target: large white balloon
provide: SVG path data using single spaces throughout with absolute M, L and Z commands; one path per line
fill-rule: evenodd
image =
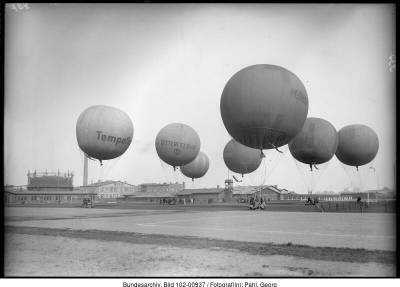
M 181 172 L 186 176 L 194 180 L 194 178 L 199 178 L 204 176 L 208 170 L 209 166 L 209 160 L 207 156 L 207 155 L 200 151 L 196 158 L 191 162 L 190 163 L 180 167 Z
M 195 159 L 199 152 L 200 148 L 200 139 L 198 135 L 194 129 L 187 125 L 180 123 L 173 123 L 166 126 L 160 130 L 156 137 L 155 144 L 157 153 L 161 160 L 174 167 L 186 165 Z
M 308 111 L 308 97 L 305 87 L 297 76 L 283 67 L 272 65 L 260 64 L 247 67 L 239 71 L 231 77 L 224 87 L 220 102 L 220 109 L 223 122 L 229 134 L 238 142 L 249 147 L 257 149 L 269 149 L 283 146 L 290 142 L 301 130 L 306 119 Z
M 233 139 L 226 144 L 226 145 L 223 151 L 223 159 L 228 169 L 234 172 L 242 174 L 247 174 L 252 172 L 256 170 L 260 166 L 262 159 L 259 150 L 251 148 L 241 144 Z
M 133 125 L 131 119 L 124 111 L 110 106 L 96 105 L 85 109 L 80 115 L 77 121 L 76 128 L 76 135 L 79 146 L 84 153 L 90 157 L 100 160 L 107 160 L 115 158 L 123 154 L 129 147 L 133 137 Z

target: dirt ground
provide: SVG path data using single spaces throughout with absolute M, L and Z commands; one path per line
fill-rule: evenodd
M 120 233 L 116 234 L 112 233 L 107 234 L 101 231 L 102 236 L 93 232 L 70 230 L 38 229 L 14 227 L 6 230 L 5 245 L 5 276 L 80 276 L 84 277 L 101 276 L 157 277 L 161 276 L 184 277 L 192 276 L 253 277 L 342 277 L 351 276 L 372 277 L 390 277 L 395 276 L 394 256 L 385 253 L 378 256 L 371 255 L 374 251 L 359 250 L 355 253 L 362 256 L 352 256 L 342 257 L 351 250 L 329 250 L 323 254 L 318 248 L 304 247 L 310 250 L 298 250 L 302 254 L 308 254 L 311 258 L 314 253 L 319 260 L 301 257 L 292 250 L 299 246 L 264 246 L 264 250 L 252 243 L 246 247 L 246 243 L 233 244 L 204 239 L 202 243 L 195 238 L 188 238 L 154 235 Z M 273 254 L 292 254 L 296 255 L 275 255 Z M 99 238 L 99 240 L 89 239 L 90 237 Z M 359 262 L 344 262 L 340 260 L 353 261 Z M 382 261 L 387 263 L 377 263 Z
M 158 277 L 162 276 L 175 277 L 321 277 L 396 277 L 395 216 L 390 214 L 372 214 L 279 212 L 221 211 L 158 209 L 98 209 L 13 207 L 5 209 L 5 277 L 33 276 L 58 277 L 62 276 L 97 277 Z

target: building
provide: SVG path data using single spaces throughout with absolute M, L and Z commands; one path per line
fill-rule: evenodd
M 281 196 L 281 200 L 305 201 L 309 198 L 309 197 L 318 199 L 320 201 L 350 201 L 354 199 L 350 196 L 345 194 L 331 194 L 321 193 L 303 194 L 292 193 Z
M 103 199 L 107 200 L 111 199 L 122 198 L 127 195 L 134 194 L 138 192 L 138 188 L 136 186 L 126 183 L 128 182 L 116 181 L 109 180 L 107 181 L 99 181 L 95 183 L 90 184 L 86 186 L 82 186 L 79 188 L 83 193 L 92 194 L 96 194 L 95 200 L 99 199 Z
M 177 195 L 179 202 L 183 202 L 187 203 L 191 202 L 191 199 L 193 199 L 193 204 L 208 204 L 226 202 L 226 194 L 224 193 L 224 189 L 218 187 L 216 188 L 212 188 L 190 189 L 186 189 L 177 193 Z
M 129 201 L 142 202 L 157 203 L 161 203 L 165 200 L 171 202 L 175 202 L 177 198 L 177 194 L 182 191 L 185 187 L 185 183 L 179 183 L 146 183 L 142 184 L 137 187 L 137 191 L 131 194 L 127 194 L 124 196 L 124 200 Z
M 250 198 L 254 196 L 254 194 L 257 192 L 257 188 L 254 186 L 235 186 L 232 191 L 232 198 L 238 202 L 242 202 L 242 203 L 246 202 L 246 203 L 250 201 Z
M 258 197 L 260 197 L 264 199 L 266 201 L 272 201 L 281 200 L 282 190 L 280 189 L 275 185 L 269 185 L 267 186 L 262 186 L 260 191 L 256 193 Z
M 362 200 L 369 200 L 376 201 L 377 199 L 377 192 L 375 191 L 366 191 L 364 192 L 344 192 L 340 193 L 340 196 L 345 197 L 349 200 L 357 200 L 359 196 Z
M 228 178 L 225 182 L 225 187 L 221 189 L 219 185 L 215 188 L 186 189 L 181 191 L 177 193 L 178 201 L 179 203 L 183 203 L 188 204 L 188 203 L 199 204 L 208 204 L 228 202 L 233 202 L 233 196 L 232 192 L 233 188 L 233 181 Z
M 134 194 L 127 195 L 124 197 L 124 201 L 138 202 L 147 203 L 158 203 L 162 204 L 163 202 L 166 203 L 176 203 L 177 197 L 176 193 L 173 193 L 169 191 L 165 192 L 159 192 L 155 191 L 157 192 L 148 192 L 144 193 L 138 192 Z
M 167 183 L 163 182 L 165 183 L 146 183 L 139 185 L 139 191 L 140 193 L 163 192 L 170 192 L 171 194 L 175 194 L 185 189 L 185 183 L 177 183 L 179 182 L 173 183 Z
M 379 190 L 371 190 L 368 192 L 376 192 L 378 200 L 379 199 L 396 199 L 396 194 L 395 190 L 384 187 L 383 189 Z
M 73 173 L 69 171 L 65 173 L 55 172 L 47 172 L 47 171 L 39 173 L 35 171 L 33 172 L 28 171 L 28 184 L 25 186 L 6 186 L 4 192 L 4 201 L 6 205 L 17 204 L 24 204 L 28 203 L 33 204 L 44 204 L 51 203 L 55 204 L 70 203 L 81 203 L 84 198 L 92 198 L 95 196 L 89 193 L 85 193 L 78 189 L 73 189 Z
M 48 172 L 46 171 L 38 174 L 35 170 L 32 174 L 29 170 L 28 173 L 28 182 L 27 189 L 30 191 L 44 191 L 48 190 L 55 191 L 55 190 L 60 191 L 73 191 L 73 173 L 68 172 L 63 174 L 59 172 Z
M 251 197 L 262 198 L 266 201 L 273 201 L 285 199 L 286 196 L 290 194 L 294 194 L 294 192 L 289 191 L 285 189 L 280 189 L 275 185 L 264 185 L 262 186 L 238 186 L 234 187 L 233 192 L 233 197 L 236 201 L 241 202 L 249 202 Z
M 54 191 L 46 190 L 37 190 L 39 191 L 31 190 L 15 190 L 13 191 L 4 191 L 4 202 L 6 205 L 19 204 L 46 204 L 53 203 L 51 204 L 76 203 L 82 203 L 83 198 L 89 198 L 94 200 L 95 194 L 81 192 L 80 190 L 67 191 L 53 190 Z

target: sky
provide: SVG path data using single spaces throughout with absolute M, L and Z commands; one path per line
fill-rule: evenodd
M 389 57 L 395 54 L 395 6 L 387 4 L 50 4 L 30 4 L 21 10 L 6 8 L 5 19 L 4 177 L 5 184 L 27 185 L 27 171 L 73 171 L 75 187 L 83 183 L 83 157 L 76 140 L 76 122 L 81 112 L 91 105 L 109 105 L 123 110 L 130 116 L 134 127 L 133 141 L 127 151 L 119 158 L 107 161 L 101 168 L 98 162 L 89 161 L 89 182 L 100 180 L 121 180 L 136 185 L 143 183 L 185 181 L 187 188 L 223 186 L 226 178 L 232 175 L 225 166 L 222 155 L 224 146 L 231 138 L 223 124 L 220 112 L 220 99 L 223 88 L 232 75 L 246 66 L 257 64 L 271 64 L 281 66 L 296 74 L 305 86 L 309 102 L 308 117 L 321 117 L 333 124 L 337 130 L 349 124 L 363 124 L 372 128 L 379 137 L 379 151 L 374 161 L 364 168 L 368 176 L 364 184 L 365 188 L 394 187 L 394 166 L 396 162 L 395 89 L 395 70 L 389 71 Z M 210 169 L 204 177 L 193 182 L 160 161 L 155 149 L 155 138 L 160 129 L 172 122 L 184 123 L 195 129 L 201 140 L 201 150 L 209 156 Z M 273 150 L 266 153 L 268 159 L 253 175 L 244 176 L 242 184 L 271 184 L 301 193 L 306 192 L 305 177 L 285 146 L 283 156 Z M 333 157 L 318 180 L 316 191 L 331 190 L 337 192 L 352 185 L 351 177 L 337 158 Z

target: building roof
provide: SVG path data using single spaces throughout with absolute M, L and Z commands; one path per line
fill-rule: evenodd
M 174 183 L 170 182 L 170 183 L 163 182 L 165 183 L 143 183 L 139 185 L 142 186 L 163 186 L 178 185 L 183 185 L 183 183 L 176 182 Z
M 176 197 L 176 193 L 168 192 L 148 192 L 144 193 L 137 193 L 126 195 L 127 197 L 132 198 L 154 198 L 171 197 Z
M 178 192 L 177 195 L 184 195 L 201 194 L 208 194 L 219 193 L 223 191 L 223 189 L 219 188 L 203 188 L 201 189 L 186 189 Z
M 275 192 L 280 194 L 282 193 L 280 189 L 277 188 L 277 186 L 269 185 L 270 186 L 266 186 L 261 189 L 263 190 L 268 189 Z
M 256 192 L 257 190 L 255 186 L 235 186 L 232 191 L 232 194 L 235 195 L 241 195 L 252 194 Z
M 282 190 L 272 185 L 264 185 L 262 186 L 235 186 L 232 191 L 233 195 L 249 195 L 259 191 L 260 189 L 263 190 L 267 189 L 275 192 L 280 194 L 289 192 L 286 190 Z
M 77 190 L 73 190 L 69 191 L 65 190 L 14 190 L 12 191 L 3 191 L 5 192 L 13 194 L 24 195 L 45 195 L 49 194 L 72 195 L 92 194 L 94 193 L 89 192 L 84 192 Z
M 107 185 L 115 183 L 122 183 L 126 185 L 135 186 L 126 182 L 123 182 L 119 180 L 116 181 L 112 180 L 107 180 L 105 181 L 95 182 L 81 187 L 97 187 L 105 185 Z

